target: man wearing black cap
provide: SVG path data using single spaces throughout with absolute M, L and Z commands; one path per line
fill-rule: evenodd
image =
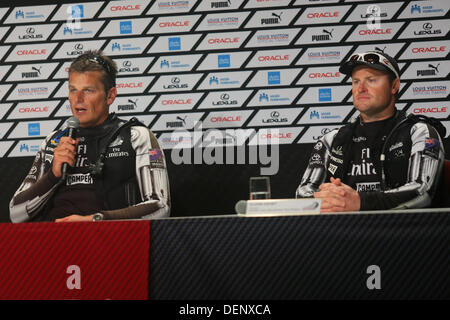
M 439 200 L 437 195 L 444 161 L 444 151 L 441 138 L 445 136 L 445 129 L 439 122 L 429 118 L 407 115 L 395 108 L 395 97 L 400 87 L 399 68 L 395 60 L 386 54 L 376 51 L 372 51 L 353 55 L 341 65 L 340 72 L 352 76 L 352 91 L 354 107 L 359 111 L 359 115 L 354 121 L 328 133 L 318 140 L 313 149 L 309 163 L 296 193 L 296 197 L 314 197 L 322 199 L 321 212 L 398 209 L 430 207 L 438 205 Z

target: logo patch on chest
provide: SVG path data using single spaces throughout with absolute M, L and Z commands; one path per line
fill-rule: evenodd
M 66 185 L 68 186 L 80 184 L 93 184 L 93 180 L 91 175 L 89 174 L 71 174 L 67 176 Z

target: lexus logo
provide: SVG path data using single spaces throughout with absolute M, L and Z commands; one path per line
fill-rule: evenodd
M 132 64 L 130 60 L 126 60 L 123 62 L 123 66 L 126 67 L 130 67 Z
M 181 81 L 180 80 L 178 77 L 174 77 L 171 79 L 171 83 L 177 84 Z
M 220 98 L 222 100 L 228 100 L 229 98 L 229 94 L 225 93 L 221 95 Z
M 270 116 L 273 118 L 278 118 L 280 115 L 278 111 L 274 111 L 272 112 L 271 112 Z
M 423 29 L 426 30 L 431 30 L 432 28 L 432 24 L 428 22 L 427 22 L 423 24 Z
M 35 29 L 32 27 L 30 27 L 26 29 L 26 33 L 28 34 L 32 34 L 35 33 Z
M 369 12 L 373 14 L 378 13 L 380 11 L 380 7 L 379 7 L 376 5 L 370 5 L 367 10 L 367 12 Z
M 73 47 L 77 50 L 83 50 L 83 45 L 80 43 L 77 44 Z

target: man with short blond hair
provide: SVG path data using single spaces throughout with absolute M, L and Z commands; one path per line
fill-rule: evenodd
M 438 191 L 444 163 L 444 151 L 441 137 L 445 137 L 445 128 L 435 119 L 410 115 L 398 110 L 395 105 L 396 95 L 400 88 L 400 71 L 396 61 L 388 55 L 378 51 L 371 51 L 353 55 L 340 65 L 340 72 L 352 76 L 352 86 L 353 104 L 360 114 L 354 121 L 328 133 L 318 140 L 314 147 L 310 160 L 296 193 L 296 197 L 314 197 L 322 199 L 321 212 L 337 212 L 365 210 L 419 208 L 438 205 Z
M 74 138 L 67 136 L 68 127 L 53 132 L 44 140 L 37 154 L 30 171 L 10 202 L 10 217 L 12 222 L 39 221 L 91 221 L 121 219 L 154 218 L 167 217 L 170 213 L 170 199 L 168 178 L 164 154 L 156 138 L 148 128 L 134 118 L 129 121 L 124 121 L 109 111 L 109 107 L 114 101 L 117 95 L 116 82 L 117 67 L 113 61 L 99 51 L 88 51 L 75 59 L 69 69 L 69 100 L 74 122 L 79 122 L 78 134 Z M 64 163 L 68 166 L 67 179 L 63 173 Z

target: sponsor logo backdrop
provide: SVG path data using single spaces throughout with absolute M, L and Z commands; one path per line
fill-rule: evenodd
M 196 121 L 203 121 L 204 141 L 216 142 L 208 129 L 220 130 L 228 140 L 252 145 L 267 143 L 267 137 L 283 137 L 272 142 L 282 144 L 311 143 L 333 128 L 341 126 L 357 114 L 352 106 L 350 78 L 338 72 L 339 62 L 357 51 L 379 49 L 398 59 L 401 69 L 401 86 L 398 107 L 409 112 L 440 118 L 450 132 L 449 109 L 449 54 L 450 2 L 445 0 L 414 1 L 290 0 L 179 0 L 129 0 L 115 1 L 76 2 L 68 4 L 42 4 L 31 6 L 0 5 L 0 157 L 33 156 L 43 138 L 52 131 L 61 127 L 71 113 L 67 98 L 67 70 L 71 60 L 88 49 L 101 49 L 116 61 L 119 69 L 118 97 L 110 109 L 125 118 L 136 116 L 154 131 L 165 149 L 188 148 L 201 143 L 192 139 Z

